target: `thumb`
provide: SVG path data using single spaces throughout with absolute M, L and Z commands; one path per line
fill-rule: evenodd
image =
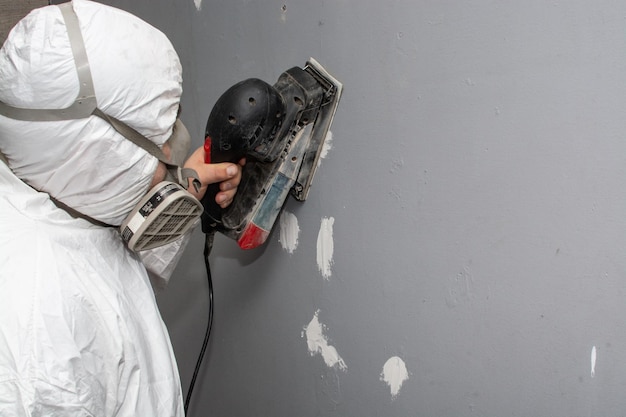
M 224 163 L 205 164 L 200 168 L 198 174 L 203 186 L 206 185 L 225 181 L 237 176 L 238 169 L 236 164 L 228 162 L 222 162 Z

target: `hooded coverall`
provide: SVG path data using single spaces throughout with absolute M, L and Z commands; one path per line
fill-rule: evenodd
M 181 387 L 168 332 L 159 313 L 147 271 L 139 256 L 125 248 L 117 228 L 101 227 L 66 213 L 51 200 L 51 196 L 80 212 L 105 223 L 118 226 L 149 187 L 158 160 L 130 142 L 99 117 L 51 122 L 14 120 L 0 115 L 0 150 L 8 162 L 0 162 L 0 386 L 0 416 L 111 416 L 158 417 L 183 415 Z M 72 1 L 85 43 L 99 109 L 124 122 L 161 147 L 171 134 L 182 92 L 182 69 L 177 54 L 165 35 L 139 18 L 118 9 L 85 0 Z M 26 108 L 65 108 L 74 101 L 80 88 L 66 28 L 58 7 L 50 6 L 32 11 L 11 32 L 0 52 L 0 100 L 11 106 Z

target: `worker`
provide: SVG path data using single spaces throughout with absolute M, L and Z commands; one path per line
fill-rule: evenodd
M 35 9 L 14 27 L 0 51 L 0 149 L 4 162 L 0 162 L 0 393 L 0 416 L 113 416 L 152 417 L 183 416 L 182 389 L 169 335 L 159 312 L 149 274 L 166 282 L 198 218 L 198 202 L 209 183 L 219 183 L 221 191 L 214 198 L 223 207 L 230 205 L 241 179 L 241 164 L 205 164 L 201 147 L 186 158 L 185 145 L 191 142 L 179 118 L 182 89 L 181 62 L 165 34 L 128 12 L 85 0 Z M 166 214 L 144 209 L 161 204 L 166 190 L 192 209 L 181 223 L 181 233 L 168 232 L 160 243 L 131 247 L 131 238 L 148 233 L 132 226 Z

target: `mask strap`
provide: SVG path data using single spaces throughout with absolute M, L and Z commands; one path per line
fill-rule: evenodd
M 91 74 L 82 36 L 77 17 L 72 7 L 72 3 L 68 2 L 57 6 L 60 10 L 64 19 L 78 75 L 79 83 L 79 92 L 77 97 L 73 104 L 64 109 L 29 109 L 10 106 L 0 101 L 0 114 L 13 119 L 25 121 L 59 121 L 86 118 L 90 116 L 97 105 Z
M 80 218 L 89 222 L 97 226 L 106 227 L 112 228 L 117 227 L 104 222 L 100 221 L 82 213 L 58 200 L 52 196 L 48 194 L 49 197 L 54 204 L 61 209 L 65 211 L 73 217 L 76 218 Z
M 68 206 L 62 202 L 58 200 L 49 194 L 47 195 L 55 205 L 65 211 L 71 216 L 75 218 L 80 218 L 85 220 L 95 225 L 103 227 L 117 227 L 101 221 L 100 221 L 82 213 Z M 4 163 L 8 168 L 8 162 L 4 154 L 0 152 L 0 163 Z M 40 191 L 35 189 L 35 191 L 40 192 Z
M 126 124 L 96 108 L 92 114 L 101 118 L 109 123 L 116 131 L 135 144 L 165 164 L 168 170 L 186 190 L 188 186 L 187 178 L 192 178 L 192 182 L 197 192 L 201 185 L 198 175 L 195 170 L 188 168 L 183 168 L 169 163 L 161 148 L 141 134 Z

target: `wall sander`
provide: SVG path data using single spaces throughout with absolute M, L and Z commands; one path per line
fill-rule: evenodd
M 342 84 L 332 76 L 312 57 L 303 68 L 295 67 L 283 72 L 273 86 L 257 78 L 244 80 L 230 87 L 216 102 L 208 118 L 205 135 L 205 163 L 236 162 L 245 157 L 247 162 L 243 170 L 240 184 L 232 204 L 224 211 L 215 202 L 215 195 L 219 191 L 218 184 L 211 185 L 202 201 L 205 210 L 202 219 L 202 231 L 208 234 L 217 231 L 237 241 L 241 249 L 252 249 L 265 242 L 289 194 L 301 201 L 306 200 L 317 167 L 324 142 L 334 117 L 342 91 Z
M 187 411 L 195 382 L 207 346 L 213 320 L 213 289 L 209 261 L 215 231 L 235 240 L 242 249 L 256 248 L 266 241 L 287 198 L 291 194 L 297 201 L 306 201 L 317 168 L 324 143 L 335 115 L 342 91 L 342 84 L 325 70 L 315 59 L 310 58 L 303 68 L 294 67 L 282 73 L 273 86 L 257 78 L 250 78 L 233 85 L 220 96 L 210 113 L 206 126 L 204 147 L 206 163 L 233 162 L 246 158 L 246 164 L 243 168 L 241 181 L 232 203 L 224 210 L 214 201 L 219 188 L 218 184 L 210 185 L 201 202 L 204 208 L 201 223 L 206 237 L 204 256 L 208 279 L 210 304 L 208 324 L 204 340 L 183 408 Z

